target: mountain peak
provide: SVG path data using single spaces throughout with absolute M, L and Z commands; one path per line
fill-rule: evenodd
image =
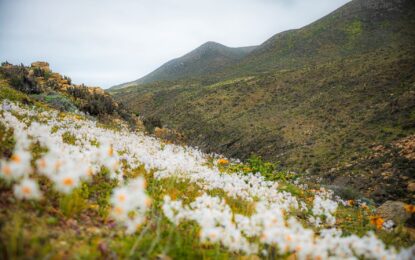
M 219 43 L 211 41 L 208 41 L 201 45 L 200 46 L 184 56 L 183 57 L 187 56 L 188 55 L 196 54 L 200 53 L 210 55 L 222 55 L 217 53 L 215 52 L 222 52 L 224 56 L 225 55 L 228 55 L 228 52 L 232 52 L 233 50 L 233 48 L 231 48 Z
M 224 45 L 213 41 L 208 41 L 206 42 L 199 47 L 217 47 L 219 46 L 224 47 L 228 47 Z
M 115 86 L 111 89 L 118 89 L 136 84 L 148 83 L 156 81 L 175 80 L 188 77 L 195 77 L 209 73 L 214 73 L 219 71 L 226 67 L 236 63 L 250 53 L 256 46 L 243 47 L 237 48 L 228 47 L 222 44 L 212 41 L 208 41 L 192 51 L 180 57 L 169 61 L 151 73 L 135 81 Z

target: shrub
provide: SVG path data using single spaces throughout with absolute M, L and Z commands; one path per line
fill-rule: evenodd
M 82 99 L 79 109 L 94 116 L 98 116 L 106 114 L 110 115 L 114 113 L 117 107 L 111 96 L 101 94 L 94 91 L 91 92 L 88 88 L 83 85 L 80 86 L 68 88 L 68 93 L 77 99 Z
M 70 86 L 72 83 L 72 81 L 70 77 L 66 76 L 64 76 L 64 78 L 67 82 Z
M 0 72 L 5 78 L 9 79 L 10 86 L 17 90 L 21 91 L 28 94 L 38 94 L 42 92 L 42 89 L 37 85 L 35 81 L 29 74 L 28 70 L 22 65 L 19 66 L 3 67 L 0 68 Z
M 45 77 L 45 71 L 42 69 L 38 67 L 35 67 L 33 71 L 34 71 L 34 76 L 37 77 Z
M 36 95 L 34 96 L 33 97 L 43 102 L 47 103 L 54 108 L 55 108 L 61 111 L 74 112 L 78 109 L 77 108 L 69 99 L 64 96 L 57 93 L 52 92 L 52 93 Z
M 150 117 L 146 117 L 143 121 L 143 123 L 146 129 L 149 133 L 153 133 L 155 128 L 158 127 L 158 128 L 162 128 L 162 124 L 161 119 L 155 116 L 148 116 Z

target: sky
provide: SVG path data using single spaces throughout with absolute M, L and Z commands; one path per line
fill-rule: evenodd
M 106 88 L 140 78 L 169 60 L 183 55 L 208 41 L 214 41 L 232 47 L 258 45 L 277 33 L 291 29 L 300 28 L 328 14 L 349 1 L 345 0 L 0 0 L 0 61 L 7 61 L 11 63 L 28 65 L 34 61 L 49 61 L 52 70 L 71 77 L 74 83 Z

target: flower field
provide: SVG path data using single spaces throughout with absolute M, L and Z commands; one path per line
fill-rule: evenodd
M 191 258 L 232 258 L 349 259 L 413 259 L 415 252 L 414 242 L 401 227 L 375 216 L 374 207 L 362 201 L 344 201 L 331 191 L 300 180 L 272 180 L 237 161 L 203 153 L 195 148 L 170 144 L 140 132 L 133 132 L 123 125 L 103 125 L 80 113 L 62 113 L 38 103 L 24 105 L 18 97 L 7 99 L 3 95 L 0 111 L 0 141 L 1 147 L 0 192 L 1 200 L 0 221 L 1 235 L 0 258 L 147 258 L 172 259 Z

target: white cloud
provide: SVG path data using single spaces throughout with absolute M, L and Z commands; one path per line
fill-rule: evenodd
M 301 27 L 329 13 L 349 1 L 347 0 L 166 0 L 121 0 L 117 1 L 103 0 L 0 0 L 0 60 L 27 64 L 36 60 L 44 60 L 50 63 L 53 70 L 70 76 L 74 82 L 106 87 L 136 79 L 150 72 L 168 60 L 183 55 L 207 41 L 215 41 L 232 47 L 254 45 L 258 45 L 276 33 L 286 30 Z

